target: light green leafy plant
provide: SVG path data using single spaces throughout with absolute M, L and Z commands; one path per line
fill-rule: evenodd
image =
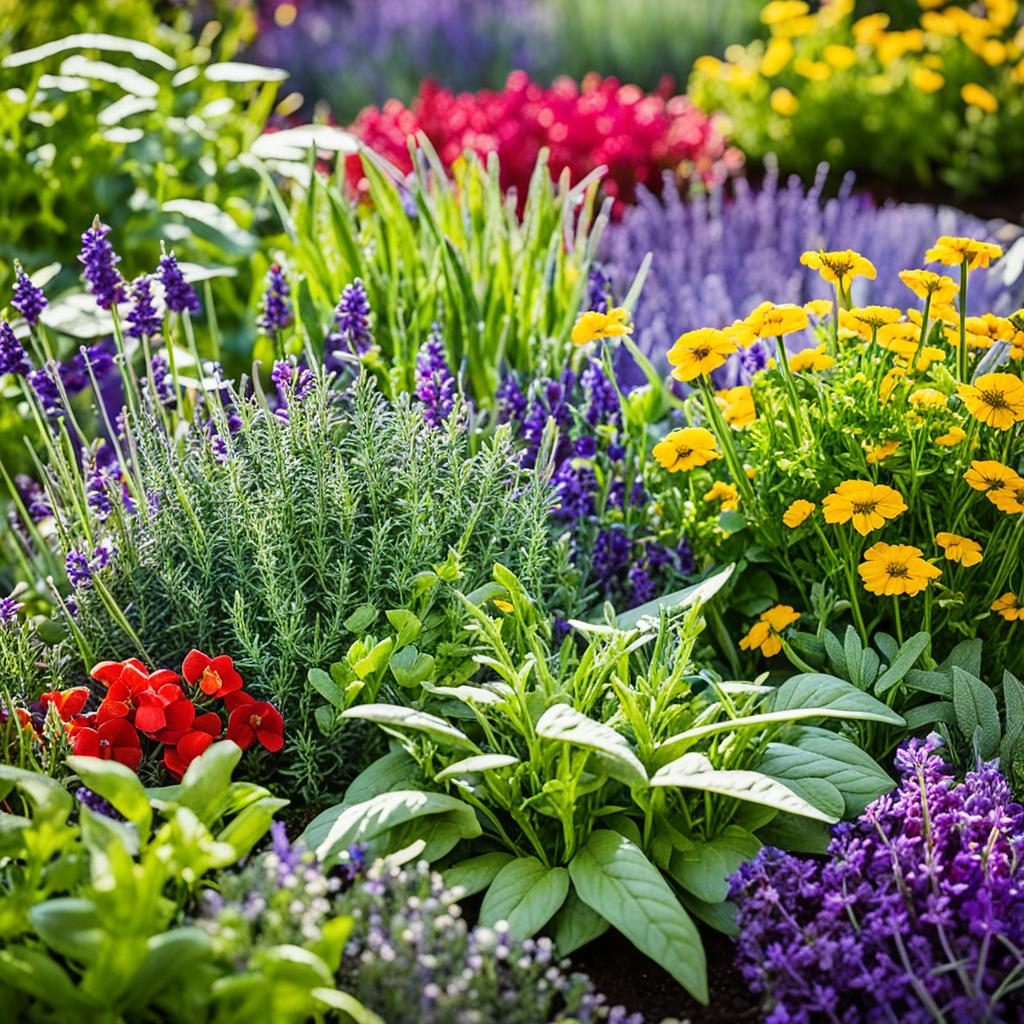
M 820 726 L 829 720 L 874 719 L 899 724 L 900 716 L 847 682 L 819 673 L 797 675 L 778 688 L 694 674 L 689 655 L 701 628 L 699 610 L 729 572 L 623 617 L 615 624 L 577 625 L 588 637 L 581 651 L 570 641 L 554 654 L 546 640 L 541 616 L 520 580 L 499 565 L 493 588 L 464 601 L 468 627 L 484 677 L 457 686 L 425 682 L 419 707 L 380 703 L 350 707 L 342 717 L 377 722 L 397 743 L 351 784 L 342 803 L 311 822 L 303 838 L 328 863 L 354 842 L 366 843 L 374 854 L 409 848 L 447 868 L 446 880 L 483 895 L 481 921 L 507 920 L 513 936 L 524 937 L 549 928 L 564 955 L 613 927 L 662 964 L 698 999 L 707 1000 L 703 947 L 690 914 L 728 930 L 727 877 L 765 841 L 821 850 L 828 834 L 825 825 L 858 812 L 892 785 L 886 773 L 852 743 Z

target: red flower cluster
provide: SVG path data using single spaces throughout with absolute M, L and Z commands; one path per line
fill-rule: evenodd
M 162 745 L 164 765 L 179 779 L 191 762 L 223 735 L 244 750 L 257 741 L 273 753 L 283 747 L 283 719 L 269 703 L 257 701 L 242 690 L 242 679 L 227 655 L 212 658 L 193 649 L 182 663 L 182 677 L 195 691 L 190 698 L 182 688 L 180 675 L 163 669 L 151 673 L 139 659 L 99 662 L 90 675 L 107 688 L 97 711 L 83 713 L 90 691 L 85 687 L 42 694 L 40 702 L 44 709 L 51 703 L 67 726 L 74 754 L 116 760 L 135 771 L 143 757 L 142 737 Z M 202 710 L 201 702 L 221 700 L 227 715 L 227 727 L 216 710 Z
M 363 110 L 349 130 L 404 172 L 411 170 L 406 138 L 421 130 L 429 139 L 448 168 L 468 149 L 482 156 L 495 151 L 500 158 L 502 187 L 515 187 L 522 204 L 541 147 L 548 147 L 551 173 L 556 180 L 567 167 L 573 184 L 602 164 L 608 168 L 603 184 L 606 195 L 614 196 L 616 213 L 635 201 L 638 185 L 660 194 L 663 170 L 672 170 L 682 178 L 712 183 L 743 162 L 738 150 L 729 147 L 716 121 L 667 88 L 646 95 L 639 87 L 591 74 L 580 84 L 562 77 L 546 88 L 531 81 L 524 71 L 511 73 L 503 90 L 456 94 L 427 80 L 409 109 L 397 100 Z M 350 184 L 361 193 L 368 188 L 357 156 L 348 158 L 347 170 Z

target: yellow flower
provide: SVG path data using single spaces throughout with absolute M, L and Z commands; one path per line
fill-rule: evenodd
M 785 68 L 793 54 L 793 45 L 790 39 L 786 37 L 774 37 L 769 43 L 761 60 L 759 68 L 761 75 L 767 78 L 775 76 Z
M 749 386 L 738 386 L 728 389 L 723 389 L 715 392 L 716 402 L 722 410 L 726 423 L 736 429 L 740 429 L 749 425 L 754 422 L 756 415 L 752 390 Z
M 856 51 L 849 46 L 837 44 L 831 44 L 824 47 L 823 54 L 826 61 L 834 68 L 838 70 L 844 70 L 854 65 L 857 59 Z
M 968 337 L 968 344 L 975 348 L 988 349 L 995 341 L 1010 341 L 1015 337 L 1016 329 L 1010 320 L 989 313 L 979 316 L 966 318 L 964 326 Z
M 918 296 L 924 299 L 931 295 L 933 303 L 944 305 L 951 303 L 959 291 L 959 285 L 950 277 L 932 271 L 921 269 L 900 271 L 899 276 L 900 280 Z
M 1001 487 L 990 490 L 986 493 L 986 497 L 1001 511 L 1007 514 L 1014 515 L 1024 513 L 1024 477 L 1014 474 L 1013 478 L 1005 482 Z
M 835 365 L 836 359 L 826 354 L 824 344 L 816 347 L 804 349 L 788 357 L 789 368 L 792 372 L 817 371 L 828 369 Z
M 997 461 L 991 460 L 983 461 L 975 460 L 964 474 L 964 479 L 973 490 L 986 491 L 996 488 L 1001 488 L 1017 476 L 1014 470 Z
M 841 309 L 839 315 L 839 327 L 853 331 L 865 338 L 870 338 L 874 331 L 884 326 L 893 324 L 902 319 L 902 311 L 891 307 L 875 306 L 870 306 L 861 308 Z
M 732 484 L 716 480 L 712 486 L 703 496 L 705 503 L 720 500 L 722 509 L 735 509 L 739 502 L 739 496 L 737 488 Z
M 1024 381 L 1009 373 L 989 373 L 976 378 L 974 384 L 960 384 L 957 392 L 970 413 L 977 419 L 995 429 L 1008 430 L 1016 423 L 1024 420 Z
M 884 32 L 890 21 L 889 15 L 880 12 L 861 18 L 855 22 L 852 27 L 855 39 L 859 43 L 875 43 Z
M 886 372 L 879 386 L 879 394 L 880 400 L 884 403 L 888 402 L 898 382 L 906 376 L 906 371 L 899 367 L 895 367 Z
M 863 256 L 851 250 L 827 252 L 823 250 L 811 250 L 803 253 L 800 259 L 801 264 L 805 265 L 818 272 L 827 283 L 838 284 L 841 291 L 846 291 L 850 281 L 859 276 L 874 280 L 876 276 L 876 270 L 873 264 Z
M 864 560 L 857 568 L 866 589 L 877 596 L 916 595 L 926 588 L 930 580 L 937 578 L 941 575 L 941 570 L 923 559 L 921 549 L 910 545 L 893 545 L 883 542 L 877 542 L 864 552 Z
M 498 598 L 494 598 L 493 603 L 499 610 L 506 614 L 513 612 L 513 605 L 509 602 Z
M 900 446 L 900 441 L 890 440 L 867 451 L 866 460 L 869 464 L 875 464 L 883 462 L 896 452 Z
M 883 348 L 909 358 L 916 351 L 920 338 L 920 328 L 911 323 L 901 321 L 897 323 L 886 324 L 879 328 L 876 337 L 877 343 Z
M 773 111 L 781 116 L 789 117 L 795 114 L 799 108 L 799 101 L 789 88 L 781 87 L 776 89 L 771 93 L 770 100 L 770 106 Z
M 822 299 L 807 301 L 803 307 L 807 313 L 818 318 L 824 318 L 832 314 L 833 304 L 832 300 Z
M 927 387 L 923 387 L 915 390 L 909 397 L 910 404 L 927 408 L 945 408 L 949 398 L 942 392 L 934 388 Z
M 669 351 L 667 356 L 669 363 L 673 366 L 672 377 L 680 381 L 687 382 L 709 373 L 725 363 L 729 355 L 737 350 L 737 344 L 722 331 L 711 328 L 702 328 L 682 334 Z
M 1006 620 L 1011 621 L 1024 620 L 1024 601 L 1012 592 L 1007 592 L 992 602 L 990 608 Z
M 933 247 L 926 252 L 925 258 L 927 262 L 940 262 L 949 266 L 959 266 L 967 259 L 968 269 L 987 268 L 993 259 L 997 259 L 1004 253 L 1000 246 L 963 237 L 941 236 Z
M 794 62 L 794 72 L 809 80 L 818 82 L 827 80 L 831 77 L 832 69 L 827 62 L 801 58 Z
M 927 371 L 932 362 L 946 360 L 946 352 L 941 349 L 925 345 L 918 351 L 915 344 L 911 349 L 897 351 L 895 362 L 900 366 L 908 367 L 914 352 L 918 352 L 917 361 L 915 369 L 922 372 Z
M 797 17 L 801 17 L 809 13 L 809 5 L 803 0 L 772 0 L 761 9 L 760 19 L 764 25 L 776 25 Z
M 652 453 L 661 466 L 669 472 L 693 469 L 721 457 L 713 434 L 704 427 L 687 427 L 671 431 L 661 442 L 654 446 Z
M 854 529 L 863 536 L 883 526 L 887 520 L 894 519 L 908 509 L 900 493 L 888 486 L 860 480 L 848 480 L 837 486 L 833 492 L 826 496 L 822 503 L 825 522 L 836 524 L 852 520 Z
M 961 97 L 966 104 L 977 108 L 988 113 L 995 113 L 998 109 L 999 103 L 995 96 L 982 86 L 976 83 L 967 83 L 961 89 Z
M 765 657 L 773 657 L 782 649 L 779 634 L 789 626 L 799 620 L 800 616 L 790 605 L 777 605 L 761 614 L 758 621 L 738 643 L 742 650 L 760 650 Z
M 718 78 L 723 66 L 722 61 L 713 56 L 708 55 L 704 55 L 695 60 L 693 66 L 694 71 L 712 78 Z
M 583 345 L 598 339 L 610 338 L 632 333 L 633 328 L 629 323 L 629 314 L 623 307 L 612 308 L 608 313 L 590 311 L 580 314 L 572 330 L 571 339 L 574 344 Z
M 914 69 L 911 76 L 911 81 L 916 88 L 925 93 L 932 93 L 942 88 L 945 82 L 944 76 L 938 72 L 919 64 Z
M 942 446 L 951 447 L 956 445 L 963 441 L 966 436 L 965 431 L 958 426 L 952 426 L 949 431 L 935 438 L 936 443 Z
M 791 503 L 784 513 L 782 519 L 783 523 L 792 530 L 800 525 L 809 517 L 816 507 L 815 503 L 802 499 L 798 499 Z
M 748 348 L 757 340 L 757 336 L 748 323 L 744 320 L 735 320 L 731 325 L 722 329 L 722 332 L 728 340 L 733 341 L 739 348 Z
M 757 338 L 781 337 L 809 327 L 809 322 L 806 311 L 800 306 L 792 304 L 782 304 L 776 305 L 770 302 L 763 302 L 750 313 L 745 322 Z
M 965 567 L 970 567 L 981 562 L 983 557 L 981 545 L 973 539 L 947 532 L 940 532 L 935 535 L 935 542 L 943 549 L 944 556 L 947 560 L 962 564 Z

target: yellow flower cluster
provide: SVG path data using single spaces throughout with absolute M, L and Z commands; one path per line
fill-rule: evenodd
M 782 648 L 781 635 L 783 631 L 799 619 L 800 615 L 790 605 L 776 605 L 761 614 L 757 622 L 739 642 L 739 647 L 744 650 L 760 650 L 764 656 L 769 657 L 779 653 Z

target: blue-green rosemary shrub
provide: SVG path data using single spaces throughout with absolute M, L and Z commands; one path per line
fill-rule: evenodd
M 123 501 L 119 481 L 109 480 L 106 519 L 74 514 L 68 502 L 62 540 L 66 551 L 110 553 L 69 567 L 75 610 L 67 619 L 84 661 L 139 656 L 148 664 L 175 665 L 192 647 L 233 656 L 251 694 L 272 702 L 284 715 L 287 746 L 274 760 L 300 800 L 310 801 L 340 789 L 372 751 L 355 749 L 343 736 L 321 734 L 313 717 L 319 698 L 306 685 L 307 670 L 336 661 L 359 636 L 383 624 L 386 611 L 411 610 L 422 625 L 416 645 L 435 657 L 440 675 L 469 656 L 452 642 L 463 614 L 453 590 L 471 591 L 488 580 L 496 560 L 513 567 L 535 595 L 550 593 L 554 574 L 548 528 L 550 490 L 544 478 L 523 469 L 505 428 L 471 450 L 465 410 L 458 406 L 439 428 L 430 427 L 417 404 L 406 396 L 388 402 L 366 375 L 343 393 L 331 389 L 320 373 L 279 364 L 273 377 L 279 395 L 270 402 L 260 392 L 247 399 L 225 384 L 218 400 L 205 403 L 182 437 L 169 435 L 158 416 L 143 410 L 129 417 L 123 441 L 134 501 Z

